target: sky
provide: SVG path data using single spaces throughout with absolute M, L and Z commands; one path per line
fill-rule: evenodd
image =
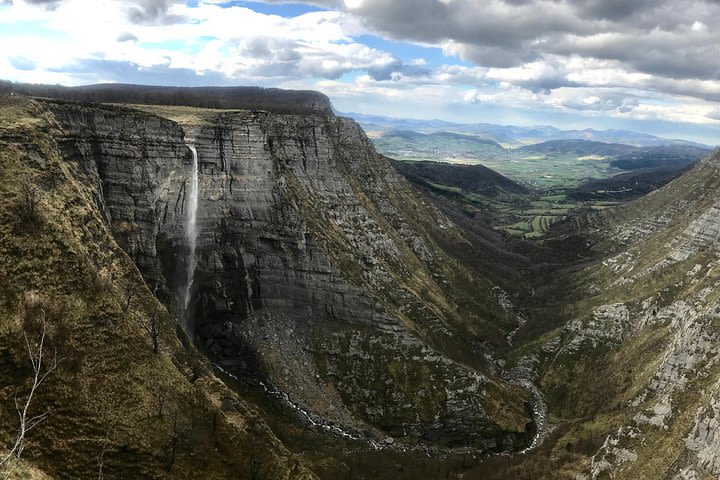
M 720 27 L 720 0 L 297 0 L 230 1 L 216 0 L 0 0 L 0 78 L 15 81 L 72 85 L 112 82 L 166 85 L 244 85 L 317 90 L 329 96 L 338 111 L 411 118 L 521 125 L 543 124 L 566 128 L 627 129 L 720 145 Z

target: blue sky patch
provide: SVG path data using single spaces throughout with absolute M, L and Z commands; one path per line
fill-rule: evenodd
M 221 5 L 226 6 L 238 6 L 251 9 L 256 12 L 268 15 L 275 15 L 287 18 L 291 18 L 313 12 L 324 11 L 324 9 L 317 7 L 301 3 L 277 4 L 271 4 L 259 2 L 245 1 L 231 1 Z
M 433 47 L 427 47 L 413 43 L 397 41 L 386 39 L 372 35 L 363 35 L 352 38 L 357 42 L 379 50 L 386 51 L 407 63 L 414 59 L 420 58 L 425 60 L 429 68 L 437 68 L 445 64 L 450 65 L 456 65 L 471 66 L 471 64 L 462 60 L 456 56 L 445 56 L 441 48 Z

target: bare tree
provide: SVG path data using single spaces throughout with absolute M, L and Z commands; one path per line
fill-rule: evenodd
M 22 212 L 25 216 L 25 220 L 29 222 L 36 223 L 39 217 L 38 207 L 37 188 L 29 182 L 22 185 Z
M 108 448 L 108 444 L 110 443 L 110 438 L 112 434 L 114 429 L 115 423 L 113 422 L 108 428 L 104 437 L 101 438 L 102 446 L 100 454 L 97 461 L 98 463 L 98 473 L 97 480 L 104 480 L 105 454 Z
M 0 469 L 4 479 L 8 479 L 17 468 L 26 445 L 26 437 L 28 433 L 46 419 L 49 411 L 35 416 L 30 416 L 30 407 L 38 389 L 52 372 L 56 370 L 63 359 L 58 359 L 56 349 L 53 360 L 45 366 L 45 342 L 47 330 L 45 311 L 41 309 L 41 328 L 37 344 L 33 346 L 28 338 L 27 333 L 23 330 L 23 336 L 33 371 L 33 377 L 29 394 L 23 403 L 15 394 L 15 405 L 19 420 L 18 432 L 13 445 L 9 452 L 0 460 Z
M 150 337 L 154 353 L 158 353 L 159 349 L 159 322 L 157 312 L 152 312 L 149 316 L 145 316 L 135 313 L 133 315 L 136 321 Z
M 124 295 L 126 303 L 123 308 L 123 313 L 126 313 L 129 309 L 132 301 L 135 295 L 135 289 L 134 285 L 130 282 L 128 282 L 125 287 L 124 291 Z
M 29 233 L 38 229 L 42 223 L 42 216 L 39 207 L 39 197 L 37 187 L 29 181 L 21 184 L 21 190 L 17 198 L 16 213 L 16 217 L 18 221 L 17 227 L 21 233 Z
M 167 391 L 160 385 L 155 391 L 155 397 L 157 404 L 157 417 L 159 418 L 163 416 L 164 412 L 164 408 L 167 398 Z
M 166 458 L 165 469 L 169 472 L 171 471 L 187 435 L 186 431 L 179 425 L 179 411 L 175 410 L 173 417 L 172 436 L 169 443 L 165 448 Z

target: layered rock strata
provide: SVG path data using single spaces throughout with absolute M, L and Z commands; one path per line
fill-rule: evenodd
M 377 439 L 391 435 L 413 443 L 417 442 L 503 451 L 521 448 L 528 437 L 527 392 L 497 378 L 483 360 L 514 321 L 492 297 L 490 282 L 459 265 L 433 241 L 433 235 L 443 235 L 462 245 L 463 233 L 431 206 L 425 204 L 384 158 L 378 155 L 355 122 L 332 115 L 280 115 L 259 111 L 217 112 L 189 126 L 130 109 L 51 102 L 45 103 L 64 132 L 60 143 L 64 154 L 97 189 L 97 202 L 119 240 L 159 297 L 171 306 L 184 286 L 187 248 L 183 225 L 192 157 L 186 143 L 191 141 L 197 150 L 199 170 L 197 265 L 190 304 L 191 332 L 198 346 L 225 372 L 271 383 L 306 411 Z

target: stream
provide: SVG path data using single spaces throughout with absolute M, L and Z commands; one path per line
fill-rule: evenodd
M 533 365 L 526 365 L 533 362 L 532 358 L 525 357 L 515 368 L 506 373 L 504 379 L 510 383 L 522 387 L 528 391 L 533 420 L 536 426 L 537 432 L 528 446 L 521 451 L 500 453 L 494 455 L 523 455 L 534 451 L 546 437 L 549 432 L 547 425 L 547 405 L 543 398 L 542 394 L 533 381 L 535 375 Z M 300 405 L 292 400 L 288 394 L 262 381 L 256 381 L 265 393 L 279 400 L 287 407 L 296 412 L 302 421 L 313 428 L 319 429 L 343 439 L 365 443 L 371 445 L 375 450 L 391 448 L 399 451 L 406 452 L 415 450 L 427 453 L 429 449 L 424 446 L 407 446 L 384 443 L 360 434 L 350 432 L 335 425 L 324 422 L 306 410 Z M 240 379 L 214 362 L 212 366 L 220 373 L 239 383 Z M 452 450 L 458 452 L 476 453 L 475 449 L 467 447 Z
M 292 401 L 288 394 L 275 388 L 261 381 L 257 381 L 258 385 L 269 395 L 279 400 L 286 406 L 297 413 L 299 417 L 311 426 L 320 429 L 333 435 L 344 439 L 368 443 L 377 450 L 384 447 L 380 443 L 370 438 L 359 436 L 349 432 L 335 425 L 329 424 L 315 418 L 313 415 L 298 404 Z M 241 379 L 214 363 L 211 365 L 224 375 L 229 377 L 238 383 Z
M 528 391 L 532 417 L 537 429 L 536 433 L 529 445 L 524 449 L 516 453 L 523 455 L 534 451 L 544 440 L 550 432 L 547 425 L 548 408 L 541 392 L 535 383 L 537 380 L 537 359 L 533 356 L 527 356 L 522 358 L 514 368 L 508 371 L 503 375 L 503 379 Z

